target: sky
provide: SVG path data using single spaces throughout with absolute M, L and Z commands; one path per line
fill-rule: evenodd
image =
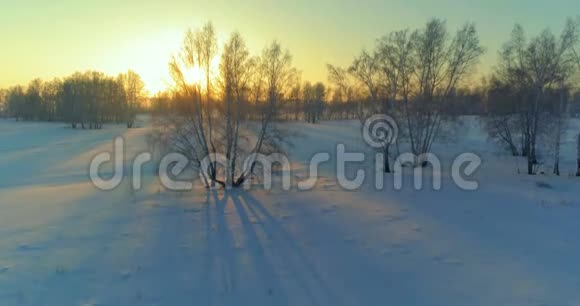
M 132 69 L 141 75 L 151 93 L 164 89 L 170 82 L 167 64 L 171 55 L 178 51 L 184 32 L 189 28 L 197 28 L 210 21 L 214 24 L 221 44 L 232 31 L 239 31 L 244 37 L 251 51 L 257 55 L 270 41 L 277 40 L 293 54 L 294 65 L 301 71 L 303 80 L 326 81 L 326 63 L 347 66 L 363 48 L 372 49 L 377 38 L 395 30 L 421 27 L 429 19 L 435 17 L 447 20 L 449 30 L 453 31 L 465 22 L 474 22 L 478 29 L 480 40 L 487 50 L 477 71 L 482 75 L 493 67 L 499 48 L 508 39 L 514 23 L 521 23 L 528 34 L 536 34 L 547 27 L 556 33 L 560 31 L 567 17 L 580 14 L 580 1 L 574 0 L 541 1 L 537 0 L 496 0 L 480 1 L 458 0 L 409 0 L 405 1 L 379 0 L 354 1 L 338 0 L 294 0 L 290 1 L 262 0 L 162 0 L 87 1 L 69 0 L 0 0 L 0 88 L 25 83 L 34 78 L 47 79 L 66 76 L 76 71 L 97 70 L 113 75 Z

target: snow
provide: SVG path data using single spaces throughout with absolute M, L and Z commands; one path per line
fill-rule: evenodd
M 146 165 L 143 190 L 132 192 L 129 179 L 113 191 L 100 191 L 91 185 L 87 174 L 91 156 L 112 148 L 112 138 L 122 135 L 127 143 L 126 161 L 148 149 L 148 127 L 128 130 L 122 126 L 105 126 L 103 130 L 87 131 L 73 130 L 60 123 L 0 122 L 0 305 L 123 305 L 474 305 L 580 305 L 577 274 L 580 270 L 580 218 L 578 180 L 570 175 L 575 169 L 575 134 L 580 124 L 573 125 L 573 131 L 566 136 L 562 156 L 563 177 L 522 175 L 525 163 L 503 153 L 488 140 L 476 118 L 466 118 L 454 139 L 435 145 L 434 152 L 443 159 L 443 189 L 432 191 L 426 181 L 424 190 L 414 191 L 409 177 L 402 191 L 392 190 L 392 175 L 385 175 L 385 190 L 375 191 L 371 179 L 358 191 L 344 191 L 336 182 L 332 162 L 321 165 L 322 179 L 313 191 L 254 190 L 171 192 L 160 187 L 154 175 L 154 165 Z M 294 146 L 288 149 L 297 177 L 305 177 L 305 162 L 317 151 L 333 153 L 338 142 L 346 145 L 347 151 L 366 150 L 356 122 L 324 122 L 318 125 L 291 123 L 282 126 L 293 132 Z M 481 154 L 484 162 L 476 177 L 481 185 L 478 191 L 462 191 L 451 182 L 447 165 L 454 156 L 465 151 Z M 373 165 L 370 157 L 363 167 Z

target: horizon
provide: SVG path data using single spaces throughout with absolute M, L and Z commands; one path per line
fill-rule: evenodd
M 535 35 L 547 27 L 557 34 L 572 11 L 580 9 L 580 4 L 565 0 L 561 0 L 556 4 L 543 4 L 539 1 L 528 2 L 519 0 L 508 3 L 492 1 L 476 7 L 457 1 L 445 1 L 434 4 L 426 0 L 415 0 L 405 4 L 370 1 L 366 5 L 353 3 L 335 3 L 327 0 L 311 4 L 304 1 L 271 4 L 257 0 L 246 3 L 200 3 L 196 1 L 176 1 L 160 4 L 142 4 L 132 0 L 113 6 L 112 0 L 95 3 L 75 3 L 71 1 L 60 1 L 48 4 L 38 1 L 8 4 L 0 14 L 0 25 L 5 29 L 0 36 L 3 45 L 0 65 L 5 68 L 0 78 L 0 88 L 26 84 L 36 78 L 47 80 L 57 77 L 65 77 L 77 71 L 96 70 L 113 76 L 133 69 L 142 77 L 150 94 L 165 90 L 171 82 L 167 65 L 172 54 L 178 51 L 184 34 L 188 28 L 197 29 L 207 22 L 212 22 L 216 28 L 219 49 L 231 32 L 239 31 L 245 39 L 251 52 L 257 55 L 271 40 L 276 40 L 293 55 L 293 65 L 301 72 L 303 81 L 327 83 L 326 64 L 345 66 L 362 50 L 373 48 L 375 40 L 392 31 L 423 26 L 431 18 L 445 19 L 449 30 L 452 34 L 459 26 L 467 22 L 475 23 L 482 44 L 486 49 L 474 76 L 485 76 L 495 64 L 498 50 L 508 38 L 514 25 L 521 24 L 528 35 Z M 494 18 L 492 25 L 489 18 Z

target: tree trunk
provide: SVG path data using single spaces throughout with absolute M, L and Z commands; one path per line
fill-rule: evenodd
M 554 157 L 554 166 L 553 173 L 558 176 L 560 175 L 559 163 L 560 155 L 561 130 L 562 128 L 561 118 L 558 118 L 555 144 Z
M 528 175 L 534 175 L 534 164 L 532 158 L 528 157 L 527 159 L 528 171 Z
M 521 147 L 522 151 L 520 152 L 522 152 L 521 156 L 523 157 L 527 157 L 529 152 L 527 151 L 529 150 L 528 137 L 523 135 L 522 135 L 521 139 L 522 143 L 521 142 L 522 149 Z M 527 133 L 526 131 L 525 133 Z
M 578 135 L 577 150 L 577 169 L 576 176 L 579 177 L 580 177 L 580 134 Z
M 527 140 L 526 142 L 526 147 L 525 154 L 527 161 L 527 170 L 528 175 L 533 175 L 534 173 L 534 163 L 532 153 L 531 151 L 532 145 L 531 146 Z
M 389 161 L 389 149 L 390 145 L 388 143 L 384 148 L 384 173 L 391 173 L 391 171 Z

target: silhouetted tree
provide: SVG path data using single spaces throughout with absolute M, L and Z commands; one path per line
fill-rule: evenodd
M 124 110 L 123 109 L 124 119 L 129 129 L 133 127 L 135 118 L 137 111 L 141 106 L 145 93 L 145 85 L 143 81 L 139 75 L 130 69 L 128 72 L 119 76 L 119 81 L 122 85 L 124 89 L 126 96 L 126 104 Z
M 60 120 L 67 122 L 75 129 L 79 124 L 82 128 L 101 128 L 104 122 L 118 122 L 127 117 L 127 98 L 122 80 L 110 77 L 100 72 L 90 71 L 82 73 L 78 72 L 62 80 L 57 79 L 47 82 L 43 82 L 39 79 L 31 81 L 25 90 L 22 86 L 17 86 L 7 90 L 5 111 L 8 115 L 13 116 L 18 120 L 43 120 L 47 121 Z
M 355 58 L 348 70 L 350 74 L 354 76 L 363 86 L 367 91 L 368 97 L 363 101 L 358 101 L 359 105 L 357 112 L 358 119 L 362 122 L 371 114 L 375 112 L 376 106 L 376 102 L 378 101 L 379 89 L 379 57 L 377 53 L 370 53 L 365 50 L 363 50 L 359 56 Z
M 274 43 L 265 49 L 260 57 L 251 57 L 244 41 L 238 33 L 232 34 L 224 46 L 221 59 L 219 80 L 221 99 L 217 95 L 211 97 L 213 105 L 209 112 L 209 103 L 203 103 L 201 85 L 189 83 L 186 74 L 190 68 L 197 64 L 201 58 L 204 64 L 203 56 L 195 54 L 206 48 L 195 48 L 193 32 L 188 31 L 184 40 L 184 45 L 179 57 L 174 57 L 170 63 L 170 71 L 178 89 L 176 97 L 189 99 L 189 110 L 171 114 L 166 139 L 171 148 L 187 156 L 192 162 L 192 167 L 200 173 L 204 184 L 208 187 L 216 183 L 222 186 L 240 186 L 253 175 L 255 164 L 255 154 L 266 153 L 277 149 L 278 138 L 271 123 L 296 71 L 291 66 L 291 57 L 287 51 L 283 51 L 278 43 Z M 218 152 L 223 153 L 228 161 L 223 180 L 215 162 L 210 162 L 206 170 L 202 167 L 203 161 L 209 157 L 215 157 Z M 248 157 L 252 159 L 246 168 L 239 167 L 239 162 Z M 215 89 L 216 84 L 212 84 L 205 88 Z
M 569 19 L 559 39 L 546 29 L 538 36 L 527 42 L 522 26 L 516 25 L 509 40 L 502 49 L 497 74 L 500 81 L 515 89 L 521 99 L 517 109 L 522 138 L 522 151 L 527 158 L 528 174 L 535 174 L 537 161 L 537 148 L 539 136 L 546 133 L 549 121 L 541 121 L 548 112 L 549 105 L 546 93 L 555 86 L 559 86 L 569 79 L 574 66 L 574 47 L 578 39 L 578 25 Z
M 5 89 L 0 89 L 0 116 L 2 116 L 6 111 L 7 91 L 6 89 Z

